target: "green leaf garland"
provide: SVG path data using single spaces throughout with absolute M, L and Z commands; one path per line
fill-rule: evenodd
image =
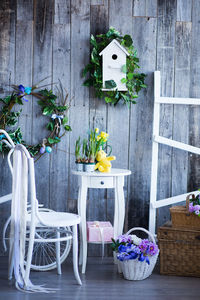
M 133 45 L 133 41 L 130 35 L 126 35 L 122 36 L 115 28 L 111 27 L 107 33 L 98 35 L 95 38 L 92 34 L 91 37 L 90 42 L 92 46 L 91 53 L 91 58 L 90 63 L 86 65 L 82 73 L 83 77 L 90 76 L 84 81 L 83 85 L 89 87 L 94 87 L 95 91 L 96 97 L 104 99 L 106 103 L 110 103 L 116 105 L 121 99 L 124 104 L 128 104 L 128 105 L 136 103 L 135 99 L 137 98 L 139 93 L 141 89 L 146 88 L 144 81 L 146 76 L 144 73 L 139 73 L 138 70 L 140 68 L 139 64 L 139 60 L 137 56 L 137 52 Z M 113 39 L 117 39 L 120 44 L 127 49 L 129 55 L 127 58 L 127 63 L 122 68 L 122 72 L 126 74 L 126 78 L 122 78 L 122 83 L 126 83 L 127 91 L 120 91 L 116 90 L 110 91 L 102 91 L 102 58 L 99 54 Z M 110 80 L 104 83 L 107 89 L 111 89 L 116 87 L 114 80 Z
M 40 158 L 44 153 L 40 151 L 42 147 L 52 147 L 61 141 L 61 139 L 67 132 L 72 130 L 68 122 L 68 118 L 66 114 L 70 106 L 70 102 L 68 106 L 67 103 L 68 94 L 64 98 L 63 89 L 60 83 L 60 90 L 58 87 L 59 95 L 59 103 L 56 95 L 50 90 L 46 89 L 41 89 L 36 86 L 24 88 L 23 84 L 19 86 L 13 85 L 13 90 L 12 94 L 4 98 L 0 98 L 0 102 L 3 104 L 0 111 L 0 129 L 6 130 L 11 138 L 15 144 L 23 144 L 29 151 L 32 157 Z M 29 145 L 23 140 L 22 133 L 20 127 L 19 127 L 14 130 L 11 129 L 18 123 L 18 119 L 22 110 L 17 111 L 12 111 L 13 107 L 17 105 L 24 105 L 24 101 L 31 101 L 24 98 L 28 95 L 30 95 L 40 100 L 36 101 L 41 108 L 41 113 L 46 117 L 50 118 L 48 123 L 47 123 L 46 127 L 50 132 L 47 138 L 42 139 L 42 142 L 35 145 Z M 4 153 L 9 151 L 8 146 L 0 142 L 0 152 Z M 0 141 L 4 138 L 4 134 L 0 134 Z M 27 89 L 27 93 L 25 92 Z

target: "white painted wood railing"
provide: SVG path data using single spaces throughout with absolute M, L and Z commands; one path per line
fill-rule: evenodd
M 159 144 L 163 144 L 172 147 L 189 152 L 200 155 L 200 148 L 196 147 L 180 142 L 160 136 L 159 134 L 160 122 L 160 104 L 170 104 L 175 105 L 173 104 L 190 105 L 200 105 L 200 99 L 196 98 L 185 98 L 163 97 L 160 96 L 160 71 L 154 71 L 154 108 L 153 131 L 153 135 L 152 158 L 151 181 L 150 194 L 149 222 L 149 231 L 155 235 L 156 221 L 156 209 L 162 207 L 184 201 L 187 195 L 191 193 L 197 194 L 200 192 L 195 191 L 164 199 L 160 200 L 157 200 L 158 161 Z

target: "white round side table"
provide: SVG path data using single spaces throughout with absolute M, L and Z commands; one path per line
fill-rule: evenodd
M 114 221 L 114 238 L 122 234 L 124 223 L 125 212 L 124 189 L 123 191 L 124 183 L 124 177 L 131 174 L 131 170 L 118 169 L 112 168 L 110 173 L 102 173 L 98 171 L 88 172 L 72 171 L 72 175 L 73 174 L 78 176 L 79 191 L 78 196 L 78 213 L 81 217 L 80 230 L 80 238 L 81 236 L 80 245 L 80 249 L 79 264 L 82 265 L 82 273 L 85 273 L 86 268 L 87 256 L 87 242 L 86 219 L 86 208 L 87 192 L 88 188 L 115 188 L 115 198 Z

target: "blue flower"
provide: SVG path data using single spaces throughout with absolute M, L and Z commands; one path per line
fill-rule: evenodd
M 131 252 L 130 255 L 130 259 L 136 259 L 138 256 L 138 254 L 133 252 Z
M 145 259 L 148 265 L 149 264 L 150 265 L 149 257 L 147 256 L 146 255 Z
M 23 95 L 26 91 L 25 92 L 26 88 L 22 85 L 19 85 L 18 88 L 20 92 L 19 94 L 18 92 L 18 96 L 22 96 L 22 99 L 27 102 L 28 102 L 28 98 L 27 100 Z M 27 88 L 30 89 L 32 88 Z M 31 93 L 26 93 L 29 94 Z
M 19 85 L 18 88 L 19 89 L 21 93 L 20 94 L 24 93 L 25 91 L 25 87 L 23 85 Z
M 127 248 L 126 246 L 122 245 L 121 244 L 118 248 L 118 252 L 121 253 L 122 252 L 126 252 Z
M 131 255 L 125 255 L 124 258 L 124 260 L 128 260 L 131 259 Z
M 119 261 L 124 261 L 125 253 L 121 253 L 117 255 L 117 259 L 121 260 Z
M 144 257 L 143 253 L 141 253 L 138 260 L 142 262 L 145 260 L 145 255 Z

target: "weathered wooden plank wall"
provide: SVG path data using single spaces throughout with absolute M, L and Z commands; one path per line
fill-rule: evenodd
M 69 92 L 69 98 L 74 98 L 69 113 L 69 118 L 73 131 L 64 138 L 51 155 L 42 157 L 36 164 L 37 195 L 41 202 L 54 209 L 77 212 L 77 179 L 72 176 L 70 171 L 74 166 L 74 143 L 79 135 L 84 135 L 88 129 L 96 126 L 103 130 L 108 130 L 114 153 L 118 157 L 113 166 L 121 168 L 130 168 L 133 173 L 125 183 L 126 209 L 126 218 L 125 229 L 139 225 L 147 228 L 150 184 L 153 106 L 153 73 L 156 69 L 161 71 L 162 81 L 162 96 L 185 96 L 200 97 L 200 47 L 199 43 L 200 29 L 200 0 L 76 0 L 72 1 L 68 0 L 1 0 L 0 5 L 0 91 L 1 97 L 8 92 L 10 84 L 15 83 L 33 84 L 50 75 L 47 81 L 51 84 L 59 79 Z M 110 25 L 124 33 L 131 34 L 140 59 L 141 70 L 147 74 L 148 89 L 141 93 L 138 104 L 130 109 L 120 104 L 116 107 L 105 105 L 103 101 L 95 98 L 93 90 L 82 86 L 81 70 L 89 60 L 89 39 L 91 33 L 95 34 L 107 31 Z M 161 198 L 198 188 L 200 180 L 200 157 L 173 150 L 163 146 L 160 150 L 158 197 Z M 196 146 L 200 146 L 200 110 L 194 107 L 189 108 L 164 105 L 161 112 L 161 133 L 167 137 L 190 143 Z M 43 125 L 45 121 L 41 116 L 35 99 L 31 99 L 24 107 L 20 123 L 26 140 L 32 143 L 37 142 L 46 135 Z M 87 217 L 91 220 L 113 220 L 113 191 L 101 191 L 90 190 L 88 197 Z M 5 158 L 0 156 L 0 196 L 9 193 L 11 189 L 11 179 Z M 0 206 L 0 232 L 10 212 L 10 203 L 5 203 Z M 158 211 L 158 225 L 162 224 L 169 216 L 168 207 Z M 90 247 L 90 255 L 100 255 L 100 247 Z M 0 247 L 0 254 L 4 253 Z

